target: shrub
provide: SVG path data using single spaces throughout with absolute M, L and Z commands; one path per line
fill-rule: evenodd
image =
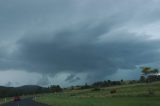
M 102 89 L 95 87 L 97 88 L 93 88 L 92 91 L 100 91 Z
M 152 96 L 153 95 L 155 94 L 154 91 L 155 90 L 149 89 L 148 91 L 148 95 Z
M 109 92 L 112 94 L 116 93 L 118 91 L 115 89 L 113 89 Z

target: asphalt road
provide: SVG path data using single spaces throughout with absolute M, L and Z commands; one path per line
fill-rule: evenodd
M 31 98 L 29 99 L 24 99 L 20 101 L 15 102 L 11 102 L 4 104 L 0 105 L 1 106 L 49 106 L 47 105 L 46 105 L 34 102 L 34 100 L 33 102 Z

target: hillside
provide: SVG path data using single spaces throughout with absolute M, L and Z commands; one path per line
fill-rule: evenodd
M 67 90 L 62 93 L 50 94 L 46 94 L 41 96 L 36 99 L 36 101 L 52 105 L 65 106 L 106 106 L 108 103 L 108 106 L 150 106 L 159 106 L 160 104 L 160 82 L 155 82 L 153 83 L 146 83 L 127 85 L 123 85 L 119 86 L 109 87 L 98 89 L 93 89 L 95 88 L 90 89 L 80 90 Z M 116 90 L 116 92 L 112 93 L 111 92 L 112 90 Z

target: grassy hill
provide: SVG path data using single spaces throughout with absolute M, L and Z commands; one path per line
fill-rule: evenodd
M 91 88 L 93 89 L 77 90 L 67 90 L 61 93 L 49 94 L 45 94 L 37 98 L 36 101 L 52 105 L 61 106 L 160 106 L 160 82 L 153 82 L 155 83 L 145 84 L 147 83 L 129 85 L 125 85 L 110 87 L 98 89 Z M 112 90 L 116 90 L 116 93 L 111 93 Z

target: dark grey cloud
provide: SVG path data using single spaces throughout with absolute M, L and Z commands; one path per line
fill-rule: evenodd
M 84 27 L 80 27 L 73 29 L 66 29 L 56 33 L 53 33 L 53 38 L 46 42 L 36 39 L 26 38 L 19 41 L 20 46 L 18 55 L 15 56 L 17 60 L 21 61 L 21 65 L 17 68 L 23 68 L 29 71 L 46 72 L 55 74 L 59 72 L 65 72 L 78 73 L 82 72 L 87 73 L 91 73 L 96 79 L 98 75 L 101 78 L 114 73 L 119 69 L 131 69 L 136 67 L 136 65 L 143 64 L 151 62 L 159 61 L 159 53 L 158 49 L 159 41 L 151 41 L 146 39 L 146 38 L 136 34 L 123 31 L 115 32 L 112 34 L 108 32 L 108 28 L 102 24 L 92 28 Z M 106 40 L 100 38 L 105 34 Z
M 80 78 L 73 74 L 71 74 L 64 80 L 71 83 L 74 82 L 81 80 Z
M 4 71 L 7 70 L 24 70 L 28 72 L 46 73 L 53 76 L 59 73 L 69 73 L 69 75 L 64 81 L 73 82 L 77 81 L 81 78 L 75 75 L 80 73 L 84 73 L 88 75 L 87 78 L 91 81 L 98 80 L 98 79 L 102 80 L 108 76 L 115 74 L 118 69 L 134 69 L 137 65 L 141 65 L 151 63 L 156 63 L 160 61 L 159 54 L 160 47 L 159 46 L 160 38 L 158 30 L 152 31 L 153 27 L 159 28 L 160 16 L 159 14 L 160 10 L 159 6 L 160 2 L 157 0 L 136 0 L 132 1 L 124 0 L 119 1 L 113 0 L 84 0 L 80 1 L 70 0 L 60 0 L 62 1 L 54 0 L 13 0 L 15 1 L 7 0 L 1 0 L 0 5 L 0 70 Z M 47 79 L 43 78 L 37 83 L 41 85 L 49 84 Z

